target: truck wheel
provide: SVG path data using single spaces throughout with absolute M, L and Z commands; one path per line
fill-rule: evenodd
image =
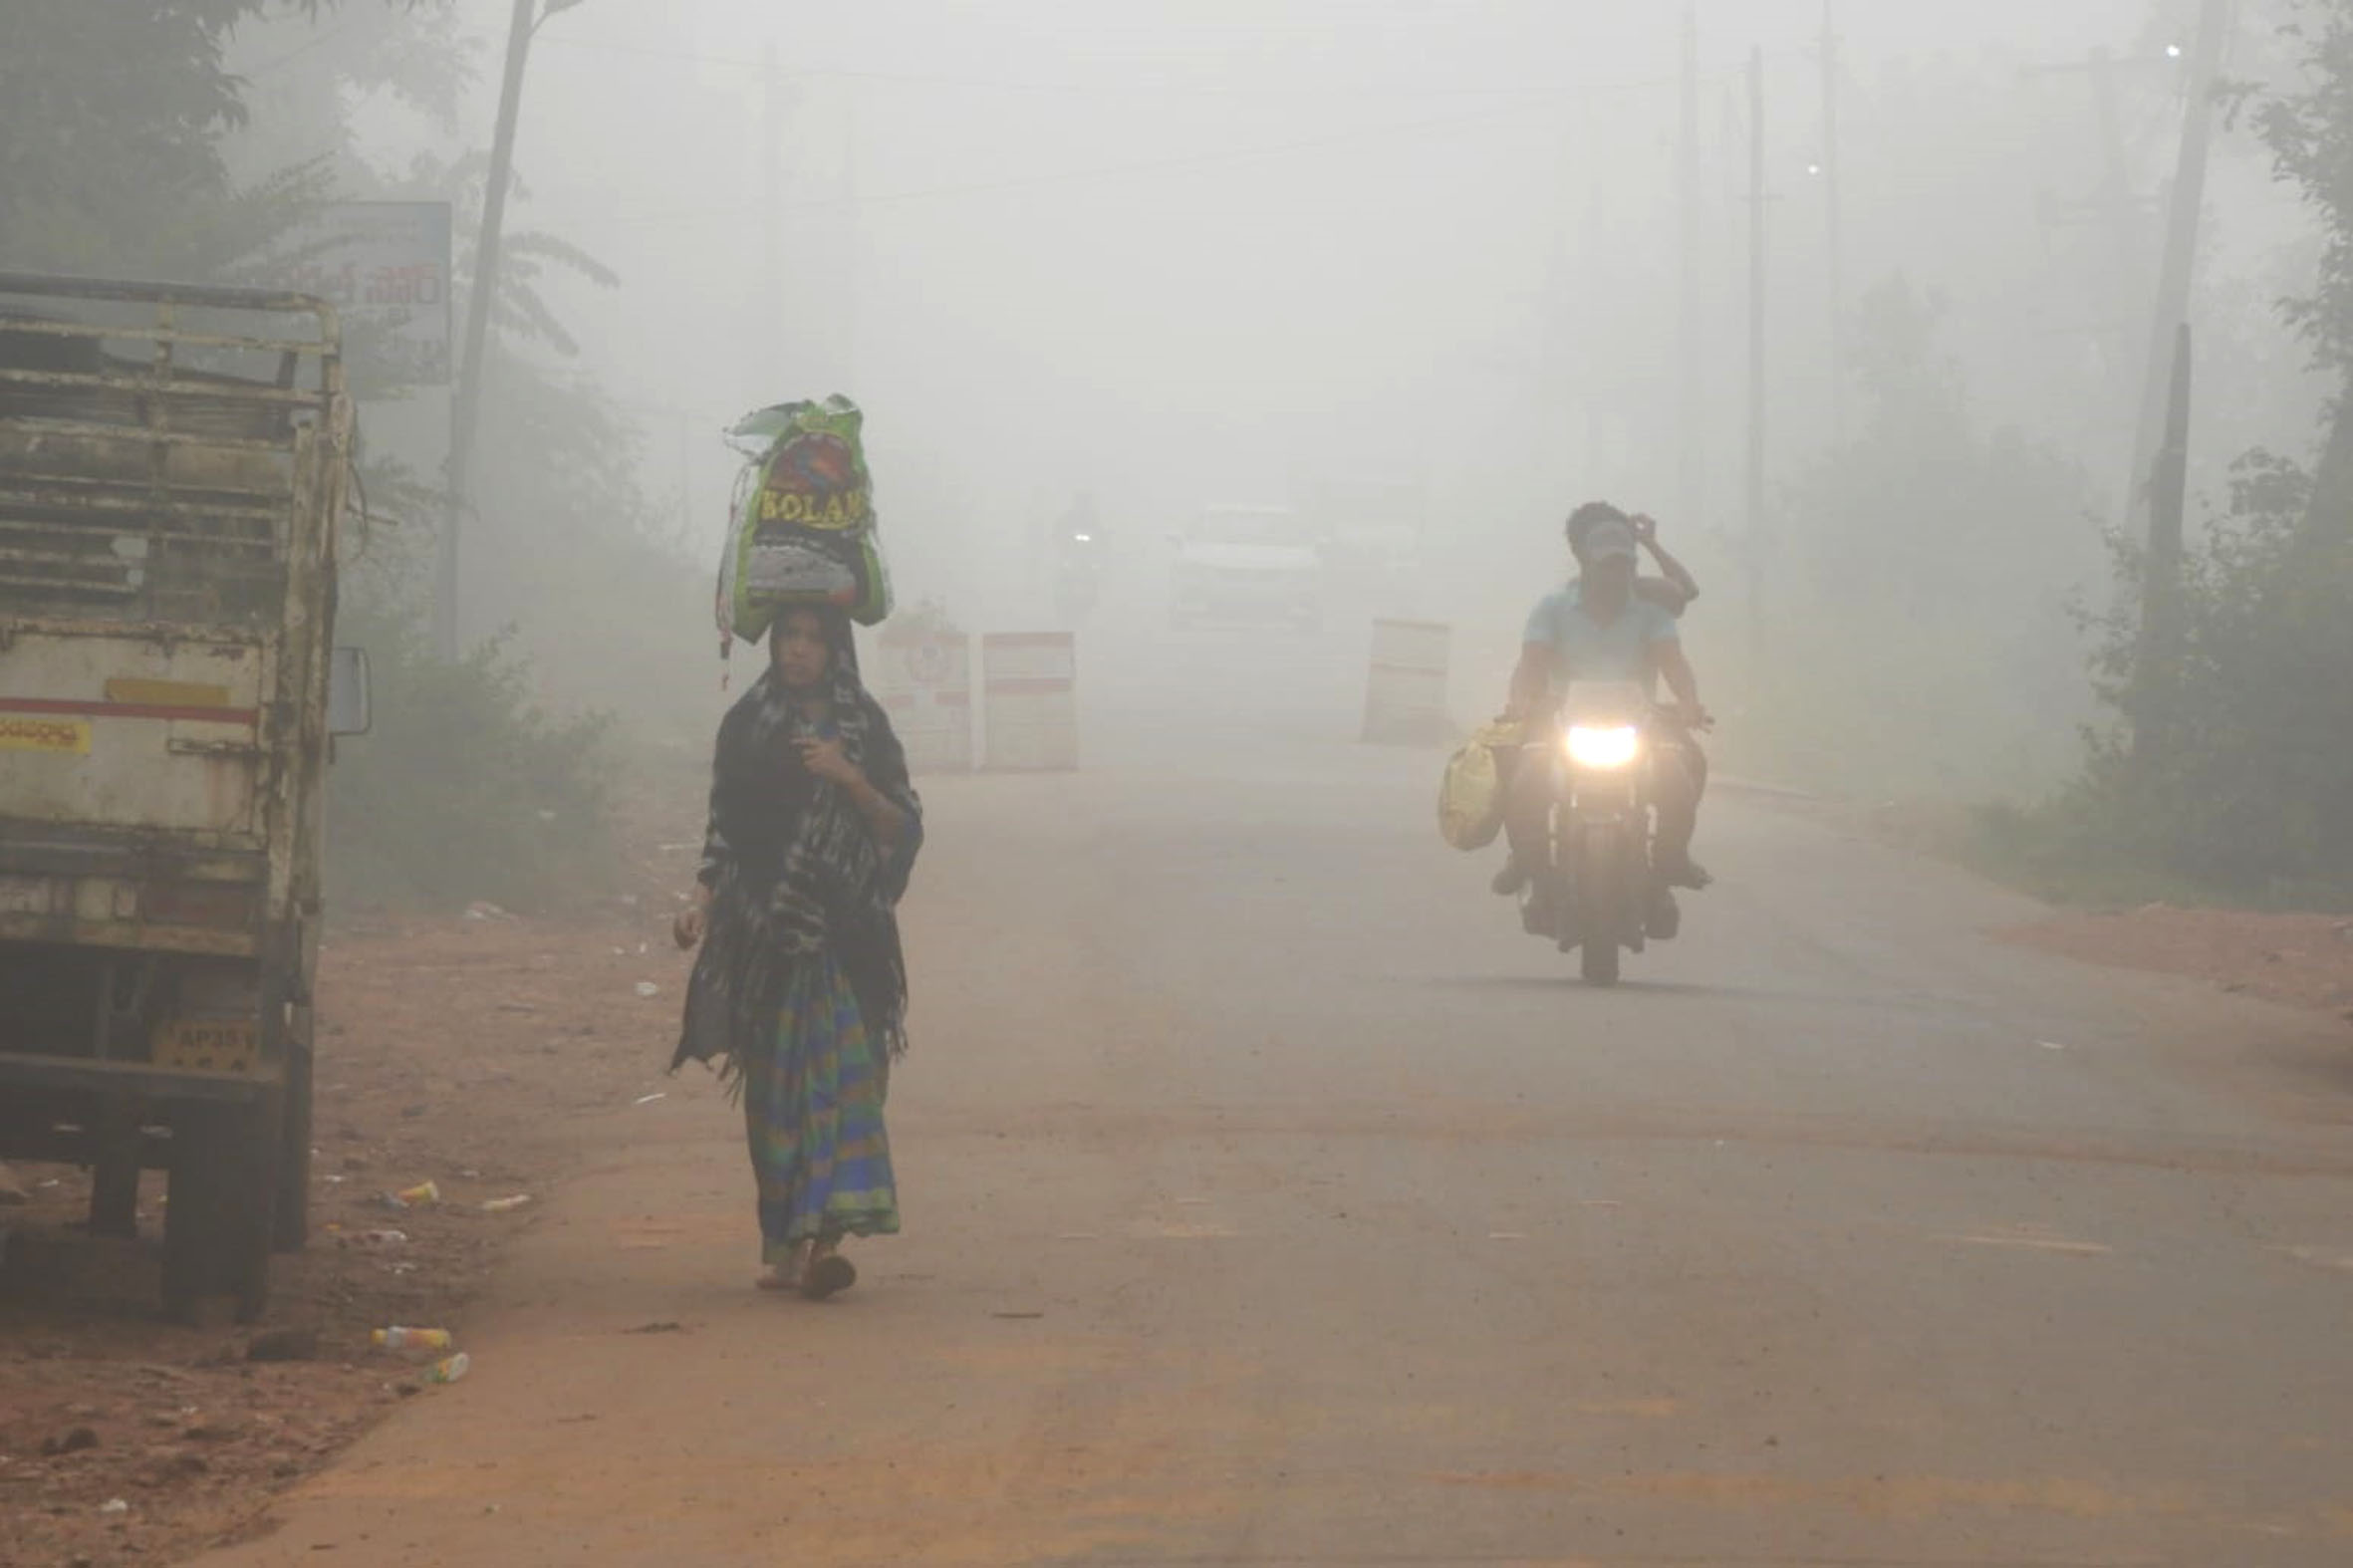
M 279 1252 L 298 1252 L 307 1246 L 314 1128 L 313 1099 L 315 1068 L 313 1051 L 307 1042 L 293 1042 L 289 1046 L 287 1095 L 283 1120 L 283 1143 L 278 1164 L 273 1244 Z
M 187 1106 L 174 1119 L 164 1238 L 163 1291 L 165 1311 L 177 1321 L 193 1321 L 207 1299 L 232 1297 L 240 1322 L 255 1321 L 265 1310 L 283 1129 L 279 1096 L 247 1106 Z
M 140 1132 L 129 1106 L 119 1103 L 108 1106 L 99 1119 L 89 1227 L 93 1235 L 130 1238 L 137 1236 L 137 1204 L 141 1168 Z

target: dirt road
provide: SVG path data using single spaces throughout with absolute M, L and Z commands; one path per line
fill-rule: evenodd
M 2353 1558 L 2353 1131 L 2341 1025 L 2163 979 L 2083 968 L 1986 939 L 2033 907 L 1822 826 L 1721 800 L 1705 846 L 1722 882 L 1618 993 L 1585 992 L 1482 892 L 1489 865 L 1446 855 L 1428 824 L 1431 762 L 1233 725 L 1173 740 L 1140 699 L 1081 776 L 936 785 L 932 847 L 910 911 L 919 1032 L 892 1105 L 909 1234 L 865 1248 L 860 1289 L 827 1307 L 755 1296 L 751 1208 L 732 1117 L 707 1081 L 582 1125 L 597 1160 L 551 1197 L 468 1326 L 473 1376 L 415 1401 L 288 1502 L 268 1536 L 202 1560 L 208 1565 L 628 1564 L 2340 1564 Z

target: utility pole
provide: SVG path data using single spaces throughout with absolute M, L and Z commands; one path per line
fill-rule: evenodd
M 454 662 L 459 653 L 459 535 L 469 502 L 468 481 L 476 437 L 491 307 L 497 288 L 501 237 L 521 89 L 535 17 L 535 0 L 514 0 L 500 99 L 469 297 L 463 357 L 453 400 L 442 534 L 439 542 L 435 626 L 435 646 L 442 660 Z M 551 2 L 549 15 L 569 5 Z
M 1750 240 L 1747 494 L 1747 551 L 1752 672 L 1761 672 L 1766 635 L 1765 580 L 1768 548 L 1766 513 L 1766 355 L 1765 313 L 1767 304 L 1766 217 L 1767 188 L 1766 179 L 1763 52 L 1758 48 L 1752 50 L 1747 74 L 1750 121 Z
M 840 249 L 844 272 L 842 292 L 843 312 L 840 342 L 837 350 L 839 390 L 855 398 L 858 385 L 857 372 L 864 312 L 863 307 L 865 215 L 862 204 L 863 119 L 858 87 L 852 85 L 848 102 Z
M 1681 449 L 1681 528 L 1697 533 L 1705 523 L 1705 414 L 1702 383 L 1701 228 L 1699 126 L 1699 37 L 1697 0 L 1690 0 L 1685 9 L 1682 50 L 1679 166 L 1681 221 L 1681 303 L 1679 356 L 1678 438 Z
M 2144 564 L 2143 605 L 2134 661 L 2133 758 L 2137 766 L 2161 767 L 2171 748 L 2183 640 L 2182 583 L 2193 369 L 2193 331 L 2188 323 L 2178 326 L 2171 362 L 2165 435 L 2149 485 L 2149 541 Z
M 1823 132 L 1823 175 L 1826 196 L 1827 262 L 1829 297 L 1831 406 L 1833 436 L 1843 438 L 1845 431 L 1846 374 L 1844 306 L 1842 201 L 1839 121 L 1839 40 L 1835 28 L 1835 0 L 1824 0 L 1820 48 Z
M 2169 199 L 2168 226 L 2126 499 L 2126 528 L 2134 533 L 2150 514 L 2152 465 L 2164 431 L 2172 377 L 2170 369 L 2178 332 L 2187 321 L 2195 273 L 2211 138 L 2213 103 L 2221 76 L 2227 39 L 2230 0 L 2204 0 L 2200 32 L 2192 58 L 2179 158 Z
M 763 44 L 760 135 L 761 275 L 755 284 L 753 310 L 761 328 L 753 341 L 765 365 L 773 367 L 790 363 L 782 329 L 780 280 L 784 274 L 781 220 L 785 194 L 781 158 L 784 112 L 782 80 L 773 41 Z

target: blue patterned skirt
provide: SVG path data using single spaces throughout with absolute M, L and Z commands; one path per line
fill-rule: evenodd
M 794 966 L 771 1046 L 741 1064 L 749 1151 L 757 1184 L 764 1261 L 788 1264 L 800 1242 L 898 1233 L 900 1220 L 884 1114 L 888 1067 L 862 1020 L 855 992 L 834 955 L 826 951 Z

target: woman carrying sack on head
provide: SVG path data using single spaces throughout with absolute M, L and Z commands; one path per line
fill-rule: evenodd
M 769 632 L 770 665 L 720 723 L 697 900 L 676 918 L 675 937 L 684 948 L 700 943 L 672 1071 L 688 1059 L 721 1063 L 722 1076 L 744 1106 L 766 1269 L 758 1284 L 822 1299 L 854 1284 L 857 1272 L 838 1249 L 845 1237 L 896 1234 L 901 1222 L 883 1110 L 893 1058 L 904 1052 L 907 982 L 896 912 L 922 838 L 921 807 L 890 720 L 861 683 L 849 620 L 834 608 L 793 608 L 778 614 Z

